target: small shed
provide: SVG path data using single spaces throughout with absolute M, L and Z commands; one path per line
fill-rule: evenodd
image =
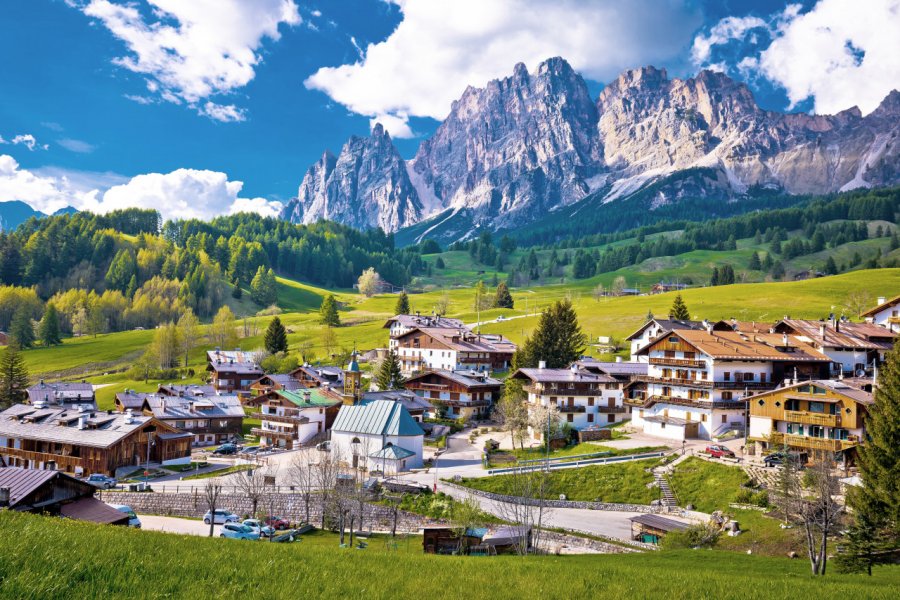
M 630 518 L 632 525 L 632 539 L 646 543 L 657 544 L 662 537 L 673 531 L 681 531 L 687 529 L 689 524 L 671 519 L 654 514 L 642 514 Z
M 462 544 L 457 532 L 452 528 L 448 527 L 432 527 L 423 529 L 423 549 L 425 553 L 434 554 L 455 554 L 459 552 L 461 545 L 468 549 L 470 549 L 481 544 L 483 539 L 487 533 L 487 529 L 483 528 L 471 528 L 466 530 L 466 539 L 464 544 Z

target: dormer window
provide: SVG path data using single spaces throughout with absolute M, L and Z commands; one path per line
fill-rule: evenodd
M 675 344 L 679 342 L 679 338 L 676 336 L 672 336 L 668 338 L 668 342 L 672 344 Z

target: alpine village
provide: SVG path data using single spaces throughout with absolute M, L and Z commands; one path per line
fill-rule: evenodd
M 824 0 L 782 7 L 776 12 L 661 2 L 557 4 L 539 1 L 445 4 L 411 0 L 319 7 L 298 1 L 35 0 L 10 6 L 20 53 L 39 53 L 25 37 L 39 22 L 73 42 L 66 69 L 84 69 L 93 100 L 84 122 L 56 107 L 89 93 L 60 74 L 53 87 L 39 81 L 51 58 L 33 56 L 27 84 L 9 85 L 0 128 L 0 598 L 429 598 L 897 598 L 900 587 L 900 90 L 900 4 L 886 12 Z M 659 12 L 658 38 L 636 27 L 632 11 Z M 172 172 L 121 177 L 114 171 L 167 170 L 154 157 L 161 134 Z M 793 61 L 805 61 L 808 98 L 795 97 Z M 680 26 L 689 28 L 685 50 L 662 49 Z M 815 29 L 820 57 L 796 46 Z M 206 165 L 240 171 L 248 189 Z M 681 9 L 701 20 L 679 26 Z M 5 65 L 4 81 L 25 76 Z M 671 69 L 631 64 L 655 60 Z

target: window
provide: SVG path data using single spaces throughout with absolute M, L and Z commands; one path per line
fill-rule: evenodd
M 594 421 L 594 414 L 592 413 L 588 413 L 587 416 L 587 420 L 589 423 L 593 423 Z
M 726 392 L 722 392 L 722 400 L 732 400 L 733 396 L 732 397 L 732 392 L 728 391 L 724 391 Z
M 572 413 L 568 413 L 567 416 L 567 421 L 570 423 L 574 421 L 574 414 Z
M 724 372 L 723 377 L 725 382 L 726 381 L 730 381 L 731 379 L 731 373 L 729 372 Z
M 607 417 L 608 422 L 613 422 L 614 420 L 614 415 L 612 414 L 608 414 Z
M 594 406 L 594 399 L 593 397 L 589 397 L 588 400 L 588 406 Z
M 724 424 L 727 423 L 728 416 L 723 414 L 721 418 L 721 422 Z
M 704 422 L 704 424 L 707 420 L 707 415 L 705 414 L 701 414 L 701 422 Z
M 820 413 L 825 413 L 825 404 L 822 402 L 818 402 L 810 401 L 808 404 L 809 408 L 809 412 Z
M 668 338 L 668 342 L 672 344 L 676 344 L 679 342 L 679 338 L 676 336 L 672 336 Z

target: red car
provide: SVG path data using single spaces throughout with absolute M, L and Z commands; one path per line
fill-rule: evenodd
M 706 452 L 711 456 L 717 458 L 727 457 L 728 458 L 735 458 L 735 453 L 728 448 L 724 446 L 720 445 L 711 445 L 706 448 Z
M 268 516 L 265 520 L 265 524 L 271 527 L 276 530 L 285 530 L 290 528 L 290 522 L 286 519 L 280 517 L 274 516 Z

